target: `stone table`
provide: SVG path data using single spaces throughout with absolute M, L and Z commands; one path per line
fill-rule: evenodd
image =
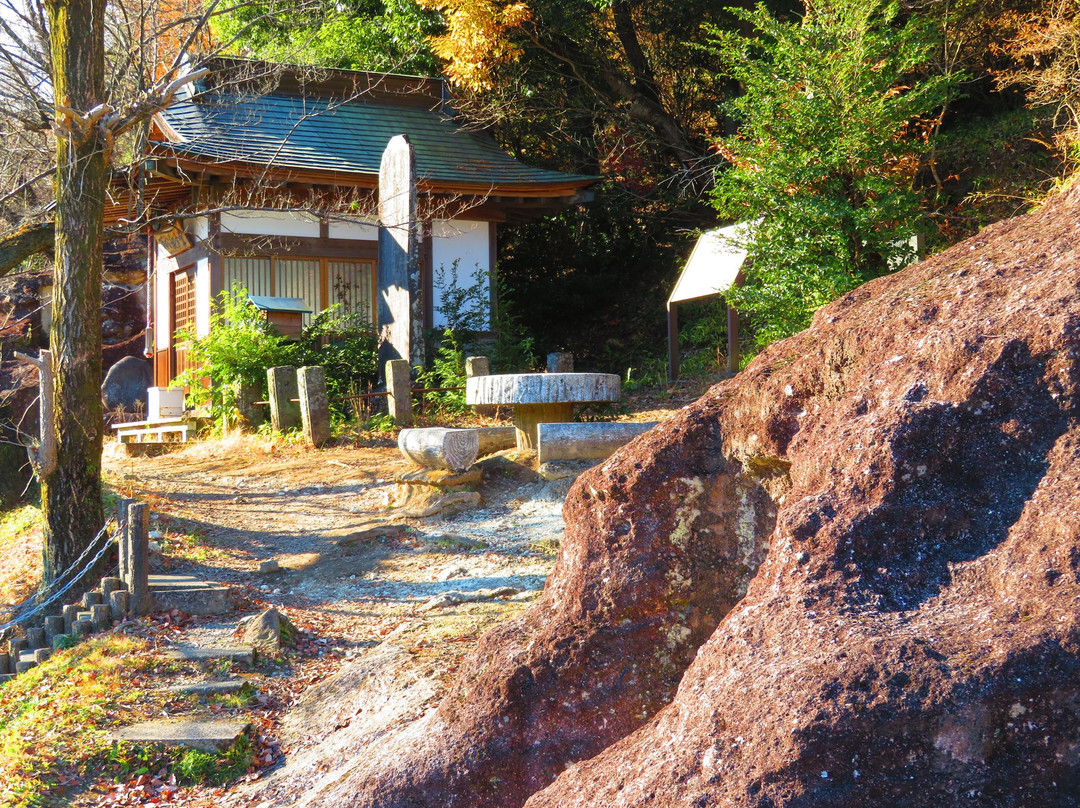
M 534 373 L 530 374 L 505 374 L 470 377 L 466 382 L 466 402 L 470 405 L 511 405 L 513 409 L 518 449 L 535 450 L 538 442 L 537 425 L 541 423 L 559 423 L 571 421 L 575 404 L 618 401 L 620 394 L 620 379 L 618 375 L 598 373 Z

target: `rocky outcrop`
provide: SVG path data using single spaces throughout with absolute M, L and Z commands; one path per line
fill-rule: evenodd
M 810 329 L 770 347 L 748 369 L 579 478 L 566 501 L 567 530 L 558 563 L 542 597 L 526 614 L 486 635 L 436 712 L 364 741 L 363 752 L 328 777 L 306 781 L 304 804 L 371 806 L 806 806 L 1077 805 L 1080 801 L 1080 325 L 1080 191 L 1071 191 L 1032 215 L 1001 223 L 925 263 L 870 283 L 819 311 Z

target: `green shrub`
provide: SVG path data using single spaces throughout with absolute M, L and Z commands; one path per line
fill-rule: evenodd
M 749 258 L 745 284 L 732 290 L 728 297 L 739 310 L 751 316 L 759 343 L 766 344 L 805 327 L 816 309 L 867 280 L 904 265 L 915 256 L 908 240 L 924 226 L 920 218 L 921 195 L 913 188 L 914 175 L 929 144 L 918 121 L 943 102 L 948 81 L 945 77 L 916 78 L 934 46 L 934 38 L 916 17 L 901 25 L 898 4 L 855 0 L 826 0 L 808 5 L 805 16 L 795 22 L 781 22 L 760 5 L 755 10 L 734 12 L 757 31 L 752 37 L 713 29 L 712 48 L 727 61 L 732 75 L 746 90 L 729 108 L 741 124 L 740 132 L 717 145 L 732 167 L 718 174 L 713 200 L 721 215 L 739 221 L 761 220 L 748 238 Z
M 175 380 L 172 385 L 188 387 L 188 399 L 195 406 L 209 404 L 211 416 L 223 426 L 236 421 L 241 388 L 249 386 L 260 391 L 262 398 L 267 394 L 266 371 L 269 367 L 294 363 L 296 347 L 284 339 L 267 321 L 264 315 L 249 300 L 247 290 L 238 284 L 231 289 L 219 295 L 212 314 L 208 336 L 200 337 L 181 331 L 176 337 L 190 342 L 189 354 L 194 366 Z

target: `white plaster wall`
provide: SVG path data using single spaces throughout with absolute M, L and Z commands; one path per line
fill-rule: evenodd
M 154 292 L 155 306 L 154 329 L 154 342 L 157 350 L 166 350 L 169 346 L 169 330 L 171 322 L 171 272 L 177 268 L 177 263 L 162 247 L 158 246 L 155 257 Z
M 204 216 L 188 220 L 186 227 L 187 231 L 198 239 L 203 240 L 207 238 L 209 234 L 209 220 Z
M 283 211 L 236 211 L 221 213 L 221 232 L 241 234 L 265 234 L 285 236 L 318 237 L 320 233 L 319 219 L 308 214 Z
M 209 259 L 203 258 L 196 263 L 196 332 L 198 337 L 203 337 L 209 334 L 210 326 L 211 304 L 210 288 L 211 284 Z
M 494 225 L 487 222 L 455 220 L 432 222 L 433 326 L 438 329 L 446 325 L 445 317 L 438 309 L 441 303 L 442 287 L 448 284 L 454 261 L 458 258 L 457 279 L 458 287 L 468 287 L 474 283 L 473 274 L 478 267 L 487 273 L 491 271 L 489 251 L 489 228 Z M 444 272 L 443 284 L 440 284 L 440 266 Z M 485 278 L 485 299 L 489 298 Z
M 335 238 L 374 241 L 378 239 L 378 228 L 374 221 L 331 221 L 329 223 L 329 238 Z

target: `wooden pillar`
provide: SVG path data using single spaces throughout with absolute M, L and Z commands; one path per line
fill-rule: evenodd
M 274 431 L 281 432 L 301 426 L 301 416 L 299 403 L 293 399 L 298 399 L 299 395 L 296 370 L 294 366 L 278 366 L 267 369 L 272 424 Z
M 668 345 L 668 380 L 673 383 L 678 380 L 680 371 L 680 357 L 678 339 L 678 304 L 669 301 L 667 319 L 668 331 L 667 335 Z
M 727 318 L 727 340 L 728 370 L 731 374 L 735 374 L 739 372 L 740 359 L 739 336 L 739 322 L 737 310 L 730 304 L 726 304 Z
M 330 438 L 330 418 L 324 369 L 320 366 L 301 367 L 297 371 L 297 376 L 303 432 L 308 443 L 316 447 L 322 447 Z

